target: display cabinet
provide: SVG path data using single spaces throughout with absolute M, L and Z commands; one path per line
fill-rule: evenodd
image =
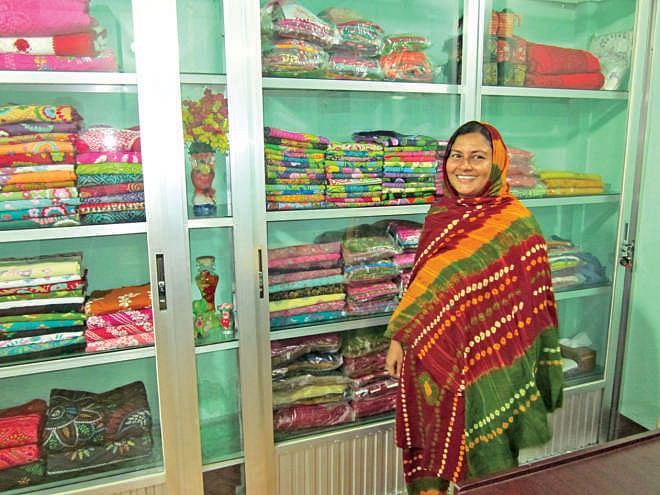
M 1 410 L 41 398 L 55 412 L 57 389 L 90 391 L 101 405 L 117 388 L 141 381 L 151 420 L 140 454 L 100 470 L 92 463 L 64 474 L 54 467 L 62 449 L 53 448 L 50 475 L 48 446 L 30 474 L 39 485 L 19 486 L 15 472 L 0 468 L 0 492 L 209 493 L 223 485 L 244 493 L 403 493 L 400 460 L 393 441 L 392 399 L 396 385 L 383 376 L 381 334 L 404 287 L 417 230 L 439 189 L 436 175 L 448 137 L 464 120 L 483 119 L 498 127 L 511 151 L 512 189 L 534 213 L 550 244 L 567 378 L 565 407 L 552 417 L 554 438 L 546 447 L 520 454 L 523 461 L 577 449 L 604 440 L 615 383 L 617 341 L 626 299 L 619 254 L 636 201 L 632 185 L 639 158 L 636 136 L 645 129 L 635 117 L 645 105 L 643 88 L 653 4 L 650 0 L 540 1 L 500 0 L 384 1 L 374 5 L 306 0 L 279 3 L 233 0 L 91 1 L 88 10 L 105 32 L 94 36 L 104 45 L 84 45 L 94 56 L 78 57 L 64 53 L 0 53 L 0 82 L 6 102 L 19 105 L 70 105 L 82 117 L 76 132 L 103 125 L 140 134 L 140 161 L 113 170 L 134 185 L 110 188 L 113 193 L 139 195 L 96 201 L 84 179 L 122 183 L 114 178 L 81 179 L 87 162 L 71 161 L 76 174 L 51 188 L 76 188 L 73 200 L 42 204 L 66 219 L 43 213 L 14 228 L 0 221 L 0 259 L 81 253 L 85 292 L 57 294 L 88 302 L 95 291 L 150 285 L 153 338 L 117 348 L 94 348 L 74 329 L 60 354 L 0 353 L 0 366 Z M 0 278 L 0 344 L 31 326 L 11 317 L 14 287 Z M 13 187 L 0 153 L 0 200 L 18 201 Z M 69 22 L 84 31 L 92 28 L 86 12 L 71 9 Z M 5 137 L 0 114 L 0 148 L 18 144 L 12 133 Z M 57 34 L 37 32 L 0 32 L 1 37 Z M 110 169 L 87 167 L 90 175 L 108 174 Z M 4 213 L 22 204 L 0 202 Z M 105 436 L 92 447 L 118 439 Z M 43 25 L 51 12 L 43 6 Z

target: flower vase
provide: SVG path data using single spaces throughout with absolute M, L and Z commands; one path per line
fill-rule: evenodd
M 193 205 L 193 215 L 201 217 L 215 216 L 217 212 L 216 201 L 216 191 L 213 187 L 213 181 L 215 174 L 215 154 L 210 147 L 201 143 L 192 143 L 190 148 L 191 170 L 191 179 L 194 189 L 192 201 Z
M 219 277 L 215 271 L 215 256 L 201 256 L 196 258 L 197 269 L 197 273 L 195 277 L 195 282 L 199 290 L 206 305 L 206 312 L 215 312 L 215 292 L 219 281 Z

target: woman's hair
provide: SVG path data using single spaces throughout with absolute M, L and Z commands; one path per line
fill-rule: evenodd
M 444 159 L 444 163 L 448 158 L 455 141 L 459 136 L 476 132 L 485 137 L 492 149 L 492 138 L 488 129 L 481 123 L 477 121 L 469 121 L 460 126 L 454 133 L 449 140 L 445 150 Z

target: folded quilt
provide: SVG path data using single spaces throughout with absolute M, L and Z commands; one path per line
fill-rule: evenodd
M 40 209 L 46 209 L 52 206 L 77 206 L 81 202 L 80 198 L 75 197 L 73 198 L 54 198 L 34 199 L 14 200 L 4 201 L 0 200 L 0 218 L 5 219 L 2 215 L 6 212 L 10 212 L 23 210 Z M 39 216 L 49 216 L 49 213 L 38 215 Z M 31 212 L 29 216 L 35 216 Z
M 96 163 L 78 164 L 76 167 L 76 172 L 78 175 L 101 174 L 142 174 L 142 163 L 137 163 L 108 162 L 106 163 Z
M 18 361 L 28 359 L 39 359 L 70 352 L 83 351 L 85 344 L 84 336 L 80 335 L 71 338 L 38 343 L 15 346 L 0 349 L 0 363 L 4 363 Z
M 573 89 L 598 90 L 603 86 L 604 81 L 604 77 L 600 72 L 588 73 L 558 74 L 557 75 L 541 74 L 532 73 L 528 72 L 526 76 L 525 86 Z
M 78 254 L 46 256 L 28 258 L 8 258 L 0 260 L 0 282 L 27 281 L 26 285 L 34 279 L 39 279 L 47 277 L 56 277 L 62 275 L 79 275 L 81 272 L 81 266 L 82 256 Z
M 146 219 L 144 210 L 128 210 L 126 211 L 118 211 L 95 213 L 86 213 L 81 219 L 81 223 L 87 225 L 96 225 L 121 223 L 140 222 L 144 222 Z
M 49 142 L 64 143 L 73 143 L 76 138 L 76 134 L 66 133 L 32 133 L 15 136 L 4 136 L 0 135 L 0 145 L 13 145 L 27 143 Z M 43 150 L 47 152 L 52 150 Z
M 85 352 L 95 352 L 141 346 L 148 346 L 154 344 L 154 332 L 142 332 L 144 333 L 134 334 L 107 339 L 90 342 L 89 340 L 85 348 Z
M 0 192 L 0 202 L 16 201 L 23 200 L 56 199 L 63 200 L 69 198 L 74 198 L 78 197 L 78 189 L 74 187 L 68 188 L 54 188 L 38 189 L 27 191 Z
M 40 444 L 41 425 L 42 426 L 47 405 L 43 400 L 36 399 L 24 404 L 0 410 L 0 449 L 30 444 Z
M 102 315 L 119 311 L 133 310 L 151 307 L 151 299 L 150 284 L 142 284 L 109 289 L 93 291 L 90 295 L 88 300 L 85 304 L 84 311 L 87 316 L 98 315 Z
M 125 174 L 92 174 L 78 175 L 77 180 L 78 187 L 89 186 L 109 185 L 131 183 L 139 183 L 143 182 L 143 176 L 140 172 L 136 174 L 129 173 Z
M 76 156 L 76 162 L 79 164 L 106 163 L 142 163 L 142 157 L 141 152 L 137 151 L 90 151 L 88 152 L 79 152 Z
M 151 308 L 144 308 L 140 309 L 124 310 L 101 314 L 88 315 L 86 322 L 88 329 L 95 329 L 126 325 L 145 325 L 153 321 L 153 314 Z
M 271 328 L 278 328 L 286 326 L 306 324 L 331 320 L 340 318 L 344 315 L 343 311 L 315 311 L 296 315 L 276 317 L 271 317 Z
M 537 74 L 563 74 L 586 73 L 600 73 L 600 64 L 598 58 L 591 53 L 585 50 L 575 49 L 543 44 L 532 43 L 528 43 L 527 48 L 527 64 L 530 72 Z
M 331 286 L 334 284 L 338 284 L 343 283 L 343 275 L 337 273 L 337 275 L 314 278 L 303 279 L 286 283 L 276 284 L 269 284 L 269 294 L 280 293 L 314 287 L 327 286 Z
M 27 121 L 18 121 L 11 123 L 0 123 L 0 136 L 15 136 L 28 135 L 36 133 L 58 133 L 77 134 L 80 127 L 80 121 L 75 119 L 70 122 L 43 122 L 31 120 Z
M 284 139 L 295 142 L 300 142 L 325 145 L 329 144 L 329 139 L 323 136 L 305 133 L 299 133 L 271 127 L 264 127 L 265 137 Z
M 270 318 L 290 317 L 290 316 L 306 314 L 318 312 L 331 311 L 342 311 L 345 306 L 345 302 L 343 299 L 327 302 L 320 302 L 296 308 L 284 309 L 277 311 L 271 311 Z
M 144 324 L 128 324 L 116 326 L 112 326 L 97 328 L 87 329 L 85 333 L 85 338 L 88 343 L 98 341 L 113 339 L 120 337 L 127 337 L 144 333 L 153 332 L 153 322 L 148 322 Z
M 4 448 L 0 448 L 0 475 L 4 469 L 5 470 L 10 468 L 27 464 L 40 460 L 40 452 L 38 444 L 30 444 L 25 445 Z
M 87 198 L 98 197 L 121 194 L 133 192 L 140 192 L 144 190 L 144 182 L 134 182 L 132 183 L 126 183 L 112 184 L 93 186 L 81 186 L 77 190 L 81 198 Z
M 272 286 L 299 281 L 311 280 L 320 278 L 333 277 L 341 274 L 341 268 L 337 267 L 337 268 L 322 269 L 316 270 L 304 270 L 278 274 L 269 274 L 268 278 L 269 286 Z
M 69 34 L 59 34 L 52 36 L 0 37 L 0 52 L 29 54 L 34 55 L 52 55 L 86 57 L 92 57 L 96 55 L 96 49 L 95 44 L 96 36 L 93 31 L 88 31 Z
M 269 299 L 271 302 L 297 299 L 323 295 L 334 294 L 343 292 L 343 280 L 340 280 L 339 283 L 327 285 L 318 285 L 287 290 L 270 293 Z
M 346 294 L 342 292 L 340 293 L 328 294 L 297 298 L 278 301 L 273 301 L 269 302 L 269 310 L 272 312 L 277 312 L 285 310 L 292 310 L 306 307 L 321 303 L 327 303 L 340 301 L 344 301 Z
M 39 153 L 15 153 L 8 155 L 0 155 L 0 173 L 4 167 L 17 167 L 27 165 L 41 165 L 74 163 L 75 159 L 74 153 L 46 152 Z
M 43 122 L 47 123 L 70 122 L 79 121 L 80 117 L 72 106 L 68 105 L 18 105 L 11 104 L 0 106 L 0 124 L 6 124 L 26 122 Z
M 0 53 L 0 70 L 35 71 L 60 71 L 107 72 L 112 72 L 117 70 L 117 62 L 113 51 L 109 49 L 101 51 L 96 57 L 78 57 L 51 55 L 36 55 L 5 53 Z
M 55 216 L 26 218 L 27 219 L 5 221 L 0 224 L 0 230 L 16 230 L 40 228 L 61 227 L 68 227 L 81 225 L 79 214 L 75 213 L 76 214 L 71 214 Z
M 144 202 L 117 202 L 113 203 L 85 204 L 80 205 L 78 210 L 81 215 L 93 214 L 94 213 L 123 212 L 133 210 L 143 211 L 145 208 Z
M 26 299 L 21 297 L 20 299 L 10 301 L 0 302 L 0 310 L 3 310 L 15 308 L 24 308 L 33 313 L 32 309 L 38 307 L 51 306 L 54 304 L 62 305 L 67 304 L 81 304 L 84 300 L 84 296 L 76 296 L 72 297 L 47 298 L 37 299 Z

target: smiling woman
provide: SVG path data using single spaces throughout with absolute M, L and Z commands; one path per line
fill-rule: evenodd
M 457 134 L 445 164 L 447 177 L 451 185 L 460 197 L 474 197 L 482 194 L 490 178 L 492 166 L 492 146 L 490 137 L 483 127 L 474 122 L 470 122 L 461 127 L 461 132 L 465 131 L 465 134 Z

